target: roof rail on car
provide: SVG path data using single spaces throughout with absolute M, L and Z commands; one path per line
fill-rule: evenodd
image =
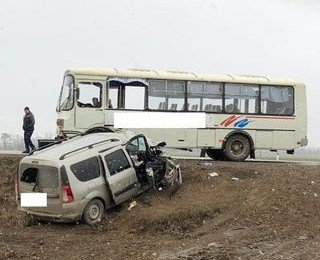
M 66 153 L 59 157 L 61 158 L 58 159 L 63 160 L 64 160 L 66 156 L 84 149 L 91 149 L 96 145 L 97 145 L 108 142 L 113 142 L 120 141 L 120 140 L 116 138 L 111 138 L 113 139 L 109 139 L 101 141 L 88 145 L 81 147 L 72 151 Z
M 59 144 L 63 142 L 64 141 L 69 140 L 67 138 L 61 139 L 53 142 L 41 147 L 34 150 L 27 155 L 32 155 L 34 152 L 43 150 L 44 149 L 48 148 L 56 144 Z

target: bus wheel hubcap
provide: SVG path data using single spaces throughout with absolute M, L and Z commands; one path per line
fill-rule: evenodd
M 242 142 L 238 140 L 236 140 L 232 142 L 231 145 L 231 150 L 234 155 L 238 155 L 242 154 L 243 150 L 244 150 L 244 146 Z

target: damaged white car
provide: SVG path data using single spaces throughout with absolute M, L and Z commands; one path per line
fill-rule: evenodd
M 63 222 L 69 222 L 81 220 L 85 223 L 92 225 L 101 221 L 106 209 L 110 208 L 140 194 L 150 188 L 157 188 L 161 187 L 173 191 L 182 184 L 182 179 L 179 165 L 175 164 L 170 158 L 163 155 L 161 148 L 166 143 L 161 143 L 156 146 L 149 146 L 147 139 L 142 135 L 134 135 L 130 133 L 101 132 L 85 134 L 66 140 L 60 141 L 48 147 L 43 148 L 23 158 L 20 163 L 16 184 L 18 208 L 22 211 L 34 215 L 41 219 L 45 219 Z M 47 201 L 47 206 L 21 206 L 21 196 L 26 193 L 46 193 Z

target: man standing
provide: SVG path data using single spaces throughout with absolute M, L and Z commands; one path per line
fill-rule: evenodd
M 23 122 L 24 138 L 25 146 L 26 150 L 22 152 L 25 153 L 29 153 L 31 147 L 31 151 L 35 149 L 35 147 L 32 142 L 31 139 L 34 129 L 35 120 L 33 115 L 29 108 L 30 107 L 25 107 L 24 110 L 25 114 L 23 118 Z

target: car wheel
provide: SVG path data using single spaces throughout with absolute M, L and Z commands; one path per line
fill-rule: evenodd
M 225 144 L 224 153 L 226 158 L 231 161 L 243 161 L 249 156 L 250 152 L 250 143 L 247 137 L 241 134 L 235 134 L 228 138 Z
M 219 161 L 223 161 L 224 159 L 224 155 L 223 150 L 219 149 L 207 149 L 206 152 L 209 157 L 215 160 Z
M 83 222 L 90 225 L 94 225 L 100 222 L 101 222 L 102 218 L 104 215 L 104 205 L 102 201 L 98 199 L 94 199 L 90 201 L 86 206 L 83 213 Z

